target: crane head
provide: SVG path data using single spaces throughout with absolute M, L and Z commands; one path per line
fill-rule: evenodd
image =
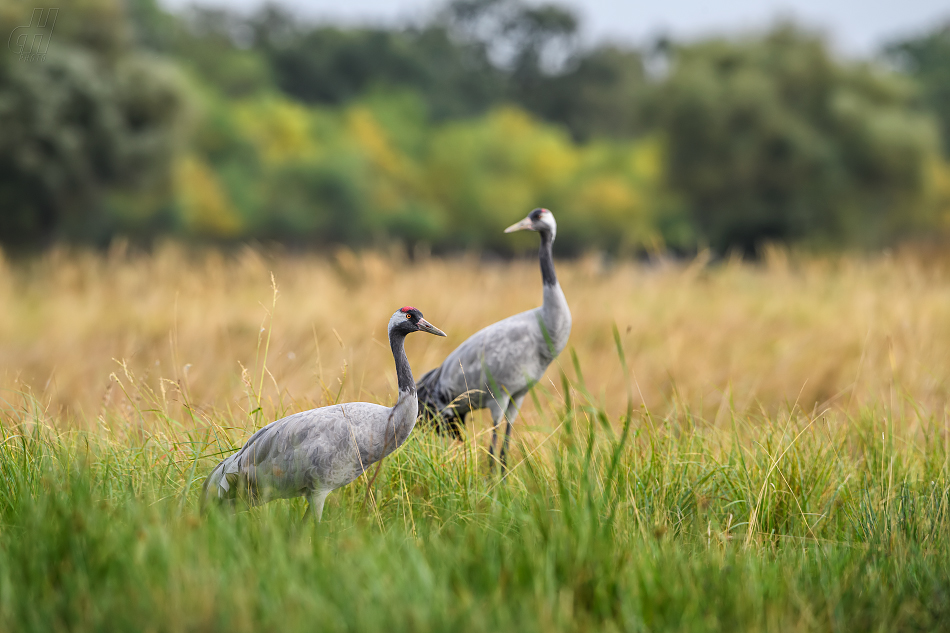
M 542 208 L 536 208 L 525 218 L 519 222 L 512 225 L 505 229 L 505 233 L 509 233 L 522 230 L 530 230 L 540 232 L 546 232 L 550 233 L 552 237 L 556 234 L 557 225 L 553 215 L 548 209 Z
M 419 310 L 411 306 L 406 306 L 396 311 L 391 318 L 389 324 L 389 332 L 398 332 L 406 334 L 413 332 L 425 332 L 439 336 L 447 336 L 444 332 L 427 321 Z

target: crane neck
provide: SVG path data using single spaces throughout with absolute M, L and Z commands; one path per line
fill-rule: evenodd
M 392 331 L 389 335 L 391 347 L 394 358 L 396 368 L 398 389 L 400 393 L 400 397 L 405 393 L 415 394 L 416 390 L 414 381 L 408 359 L 405 352 L 404 344 L 406 333 Z
M 552 247 L 554 239 L 554 235 L 549 230 L 543 230 L 539 232 L 541 241 L 539 252 L 539 258 L 543 284 L 546 286 L 553 286 L 558 284 L 553 261 Z
M 558 282 L 555 272 L 552 253 L 552 246 L 554 239 L 553 233 L 548 231 L 540 231 L 541 243 L 539 256 L 543 285 L 543 300 L 540 312 L 544 327 L 547 333 L 545 337 L 549 348 L 546 356 L 551 360 L 561 352 L 566 344 L 571 328 L 571 317 L 570 310 L 563 292 Z

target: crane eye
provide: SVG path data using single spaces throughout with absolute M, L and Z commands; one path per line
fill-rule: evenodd
M 411 314 L 406 313 L 408 314 L 406 314 L 406 319 L 411 319 Z

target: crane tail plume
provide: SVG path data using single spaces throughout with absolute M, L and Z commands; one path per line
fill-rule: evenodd
M 461 429 L 465 419 L 460 419 L 458 415 L 447 409 L 448 404 L 439 392 L 438 385 L 443 367 L 439 366 L 424 374 L 416 383 L 419 411 L 420 416 L 428 427 L 434 428 L 437 433 L 458 440 L 462 440 Z
M 201 500 L 201 513 L 204 514 L 207 510 L 210 503 L 223 501 L 224 499 L 231 500 L 235 497 L 237 478 L 236 473 L 228 475 L 226 466 L 232 461 L 231 457 L 220 462 L 212 471 L 205 480 L 202 487 Z

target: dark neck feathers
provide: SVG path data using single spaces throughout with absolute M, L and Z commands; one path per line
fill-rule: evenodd
M 389 336 L 392 350 L 395 362 L 397 376 L 398 388 L 400 392 L 405 392 L 416 393 L 415 385 L 408 360 L 404 348 L 404 344 L 406 333 L 394 331 Z
M 543 284 L 550 286 L 557 284 L 557 280 L 553 263 L 552 246 L 554 239 L 550 231 L 543 229 L 540 233 L 541 243 L 539 253 L 540 265 L 542 276 Z

